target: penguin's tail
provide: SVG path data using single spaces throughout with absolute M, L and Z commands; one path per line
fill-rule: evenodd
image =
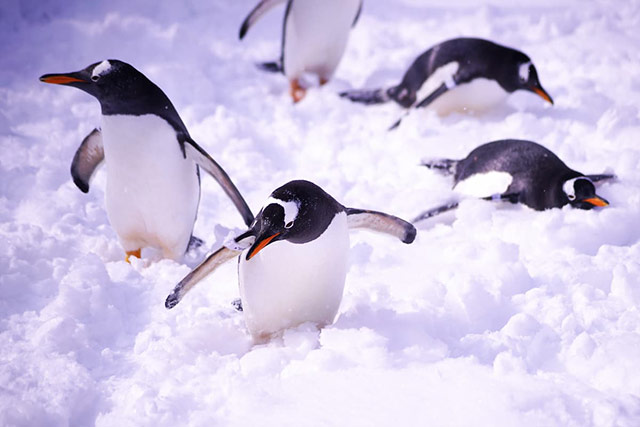
M 352 101 L 369 105 L 385 103 L 393 99 L 389 95 L 389 89 L 381 89 L 369 90 L 367 89 L 351 90 L 339 93 L 339 95 L 344 98 L 347 98 Z
M 273 73 L 283 73 L 283 65 L 281 60 L 276 61 L 259 63 L 255 64 L 260 70 Z
M 436 170 L 441 173 L 445 175 L 451 175 L 455 174 L 455 169 L 458 162 L 457 160 L 447 159 L 423 159 L 420 165 L 427 167 L 427 168 Z

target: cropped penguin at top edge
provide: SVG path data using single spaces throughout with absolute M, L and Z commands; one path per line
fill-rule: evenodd
M 279 332 L 310 321 L 320 327 L 333 323 L 341 302 L 348 263 L 349 229 L 364 228 L 392 235 L 405 243 L 412 243 L 416 235 L 415 226 L 401 219 L 381 212 L 345 207 L 319 187 L 309 181 L 297 180 L 288 183 L 273 191 L 251 227 L 211 255 L 176 286 L 165 302 L 167 308 L 173 308 L 193 286 L 223 263 L 240 255 L 238 270 L 240 293 L 247 328 L 256 342 L 263 342 Z
M 616 177 L 610 174 L 586 175 L 571 169 L 552 152 L 539 144 L 531 141 L 509 139 L 486 143 L 472 150 L 466 158 L 459 160 L 443 159 L 424 161 L 423 165 L 431 169 L 435 169 L 454 178 L 454 188 L 459 194 L 491 200 L 504 201 L 524 204 L 535 210 L 542 210 L 561 207 L 568 204 L 573 207 L 586 210 L 596 207 L 602 207 L 610 204 L 605 199 L 597 195 L 594 183 Z M 414 222 L 435 216 L 458 206 L 458 201 L 425 211 Z
M 400 84 L 387 88 L 371 90 L 351 90 L 339 94 L 353 101 L 368 104 L 376 104 L 394 101 L 406 109 L 421 108 L 429 106 L 441 114 L 447 114 L 452 111 L 482 111 L 503 101 L 507 95 L 517 90 L 531 91 L 553 105 L 553 100 L 540 84 L 537 71 L 530 58 L 522 52 L 487 40 L 476 38 L 455 38 L 436 45 L 417 57 L 405 73 Z M 399 125 L 401 118 L 393 125 L 392 129 Z
M 305 73 L 316 74 L 321 85 L 327 83 L 332 77 L 344 53 L 351 28 L 357 23 L 362 7 L 362 0 L 262 0 L 247 16 L 240 29 L 239 38 L 242 39 L 253 24 L 270 9 L 279 4 L 287 2 L 282 31 L 281 54 L 279 61 L 261 64 L 260 68 L 273 72 L 283 72 L 289 81 L 291 97 L 296 104 L 306 95 L 306 88 L 301 80 Z
M 139 257 L 142 247 L 155 247 L 162 250 L 163 256 L 177 260 L 181 259 L 189 245 L 200 199 L 200 166 L 215 178 L 236 207 L 247 225 L 253 221 L 253 214 L 226 172 L 191 137 L 171 102 L 162 90 L 132 66 L 122 61 L 110 59 L 95 63 L 80 71 L 61 74 L 47 74 L 40 77 L 43 82 L 75 87 L 93 96 L 101 103 L 102 124 L 100 129 L 96 128 L 83 140 L 74 157 L 71 168 L 72 179 L 82 192 L 89 192 L 89 180 L 103 160 L 106 164 L 107 180 L 105 200 L 108 217 L 126 253 L 127 263 L 131 256 Z

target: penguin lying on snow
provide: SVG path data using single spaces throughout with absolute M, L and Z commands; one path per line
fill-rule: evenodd
M 455 38 L 434 46 L 419 56 L 411 65 L 398 85 L 386 89 L 345 91 L 339 95 L 353 101 L 368 104 L 379 104 L 392 100 L 407 109 L 430 106 L 441 114 L 446 114 L 452 111 L 472 110 L 476 111 L 488 108 L 504 100 L 508 94 L 520 89 L 533 92 L 553 105 L 553 100 L 540 84 L 536 69 L 529 57 L 520 51 L 478 38 Z M 399 120 L 392 128 L 400 124 Z
M 302 86 L 300 79 L 305 72 L 317 75 L 322 86 L 331 79 L 344 53 L 351 28 L 357 22 L 362 6 L 362 0 L 262 0 L 250 13 L 242 24 L 239 35 L 240 40 L 244 37 L 250 27 L 271 8 L 286 1 L 286 10 L 284 19 L 280 61 L 275 63 L 265 63 L 260 66 L 267 71 L 282 72 L 287 76 L 290 84 L 290 92 L 294 102 L 298 102 L 306 95 L 306 88 Z
M 173 308 L 195 284 L 223 263 L 237 256 L 242 251 L 238 266 L 240 291 L 247 328 L 256 341 L 263 341 L 280 331 L 307 322 L 312 322 L 321 327 L 333 323 L 342 298 L 347 268 L 349 241 L 349 228 L 366 228 L 393 235 L 405 243 L 412 243 L 417 231 L 411 224 L 396 217 L 379 212 L 344 207 L 331 196 L 311 182 L 300 180 L 287 183 L 272 193 L 249 230 L 235 238 L 231 244 L 216 251 L 182 280 L 168 297 L 165 304 L 167 308 Z
M 501 200 L 513 203 L 522 203 L 536 210 L 542 210 L 569 205 L 576 208 L 585 209 L 607 206 L 608 202 L 596 194 L 594 182 L 614 178 L 614 175 L 605 174 L 595 175 L 586 175 L 571 169 L 552 152 L 535 142 L 509 139 L 491 142 L 477 147 L 465 158 L 461 160 L 442 159 L 422 162 L 425 167 L 438 170 L 454 177 L 454 188 L 461 194 L 492 200 Z M 426 211 L 413 221 L 415 222 L 458 207 L 458 203 L 455 202 Z
M 224 170 L 192 139 L 177 112 L 163 91 L 132 66 L 119 60 L 107 60 L 90 65 L 81 71 L 62 74 L 46 74 L 39 78 L 43 82 L 70 86 L 83 90 L 99 100 L 102 112 L 102 130 L 95 129 L 84 139 L 73 159 L 71 170 L 74 181 L 81 191 L 88 192 L 90 179 L 99 164 L 104 160 L 107 168 L 106 206 L 110 222 L 117 234 L 129 260 L 130 256 L 140 257 L 142 247 L 151 246 L 161 249 L 165 257 L 179 260 L 187 249 L 192 233 L 200 197 L 200 185 L 199 166 L 212 175 L 231 199 L 248 226 L 253 220 L 253 215 L 243 198 Z

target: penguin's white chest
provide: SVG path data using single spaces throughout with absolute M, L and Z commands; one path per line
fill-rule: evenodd
M 289 79 L 298 78 L 305 72 L 317 74 L 321 78 L 327 80 L 331 78 L 341 59 L 346 47 L 351 28 L 360 4 L 360 0 L 293 0 L 285 23 L 284 46 L 284 71 Z
M 107 173 L 106 206 L 110 221 L 126 252 L 149 246 L 161 249 L 165 257 L 180 259 L 184 253 L 190 238 L 198 207 L 200 190 L 195 162 L 183 157 L 174 129 L 163 119 L 155 115 L 132 116 L 128 115 L 104 115 L 102 119 L 102 133 Z
M 349 244 L 347 217 L 344 212 L 337 215 L 322 235 L 310 242 L 302 244 L 295 244 L 285 241 L 280 241 L 270 244 L 246 262 L 246 251 L 240 256 L 239 273 L 240 290 L 246 324 L 254 339 L 261 340 L 279 331 L 308 322 L 323 326 L 333 323 L 339 308 L 342 298 L 347 268 Z

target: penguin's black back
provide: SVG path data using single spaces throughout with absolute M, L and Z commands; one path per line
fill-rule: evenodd
M 583 175 L 571 169 L 551 151 L 536 143 L 530 141 L 509 139 L 491 142 L 480 146 L 475 149 L 464 159 L 456 162 L 454 180 L 456 184 L 476 174 L 488 173 L 492 171 L 505 172 L 511 175 L 513 180 L 506 193 L 520 193 L 519 201 L 535 209 L 541 210 L 552 207 L 559 207 L 569 202 L 561 187 L 566 180 Z
M 529 57 L 520 51 L 500 45 L 487 40 L 476 38 L 456 38 L 441 43 L 431 48 L 416 58 L 403 77 L 402 81 L 390 95 L 396 98 L 397 102 L 406 107 L 410 106 L 415 100 L 415 95 L 425 81 L 439 68 L 451 62 L 456 62 L 460 65 L 454 76 L 455 84 L 467 83 L 476 78 L 483 77 L 492 79 L 502 86 L 505 91 L 512 92 L 518 88 L 513 79 L 514 70 L 520 64 L 530 61 Z M 403 94 L 403 89 L 407 89 Z

